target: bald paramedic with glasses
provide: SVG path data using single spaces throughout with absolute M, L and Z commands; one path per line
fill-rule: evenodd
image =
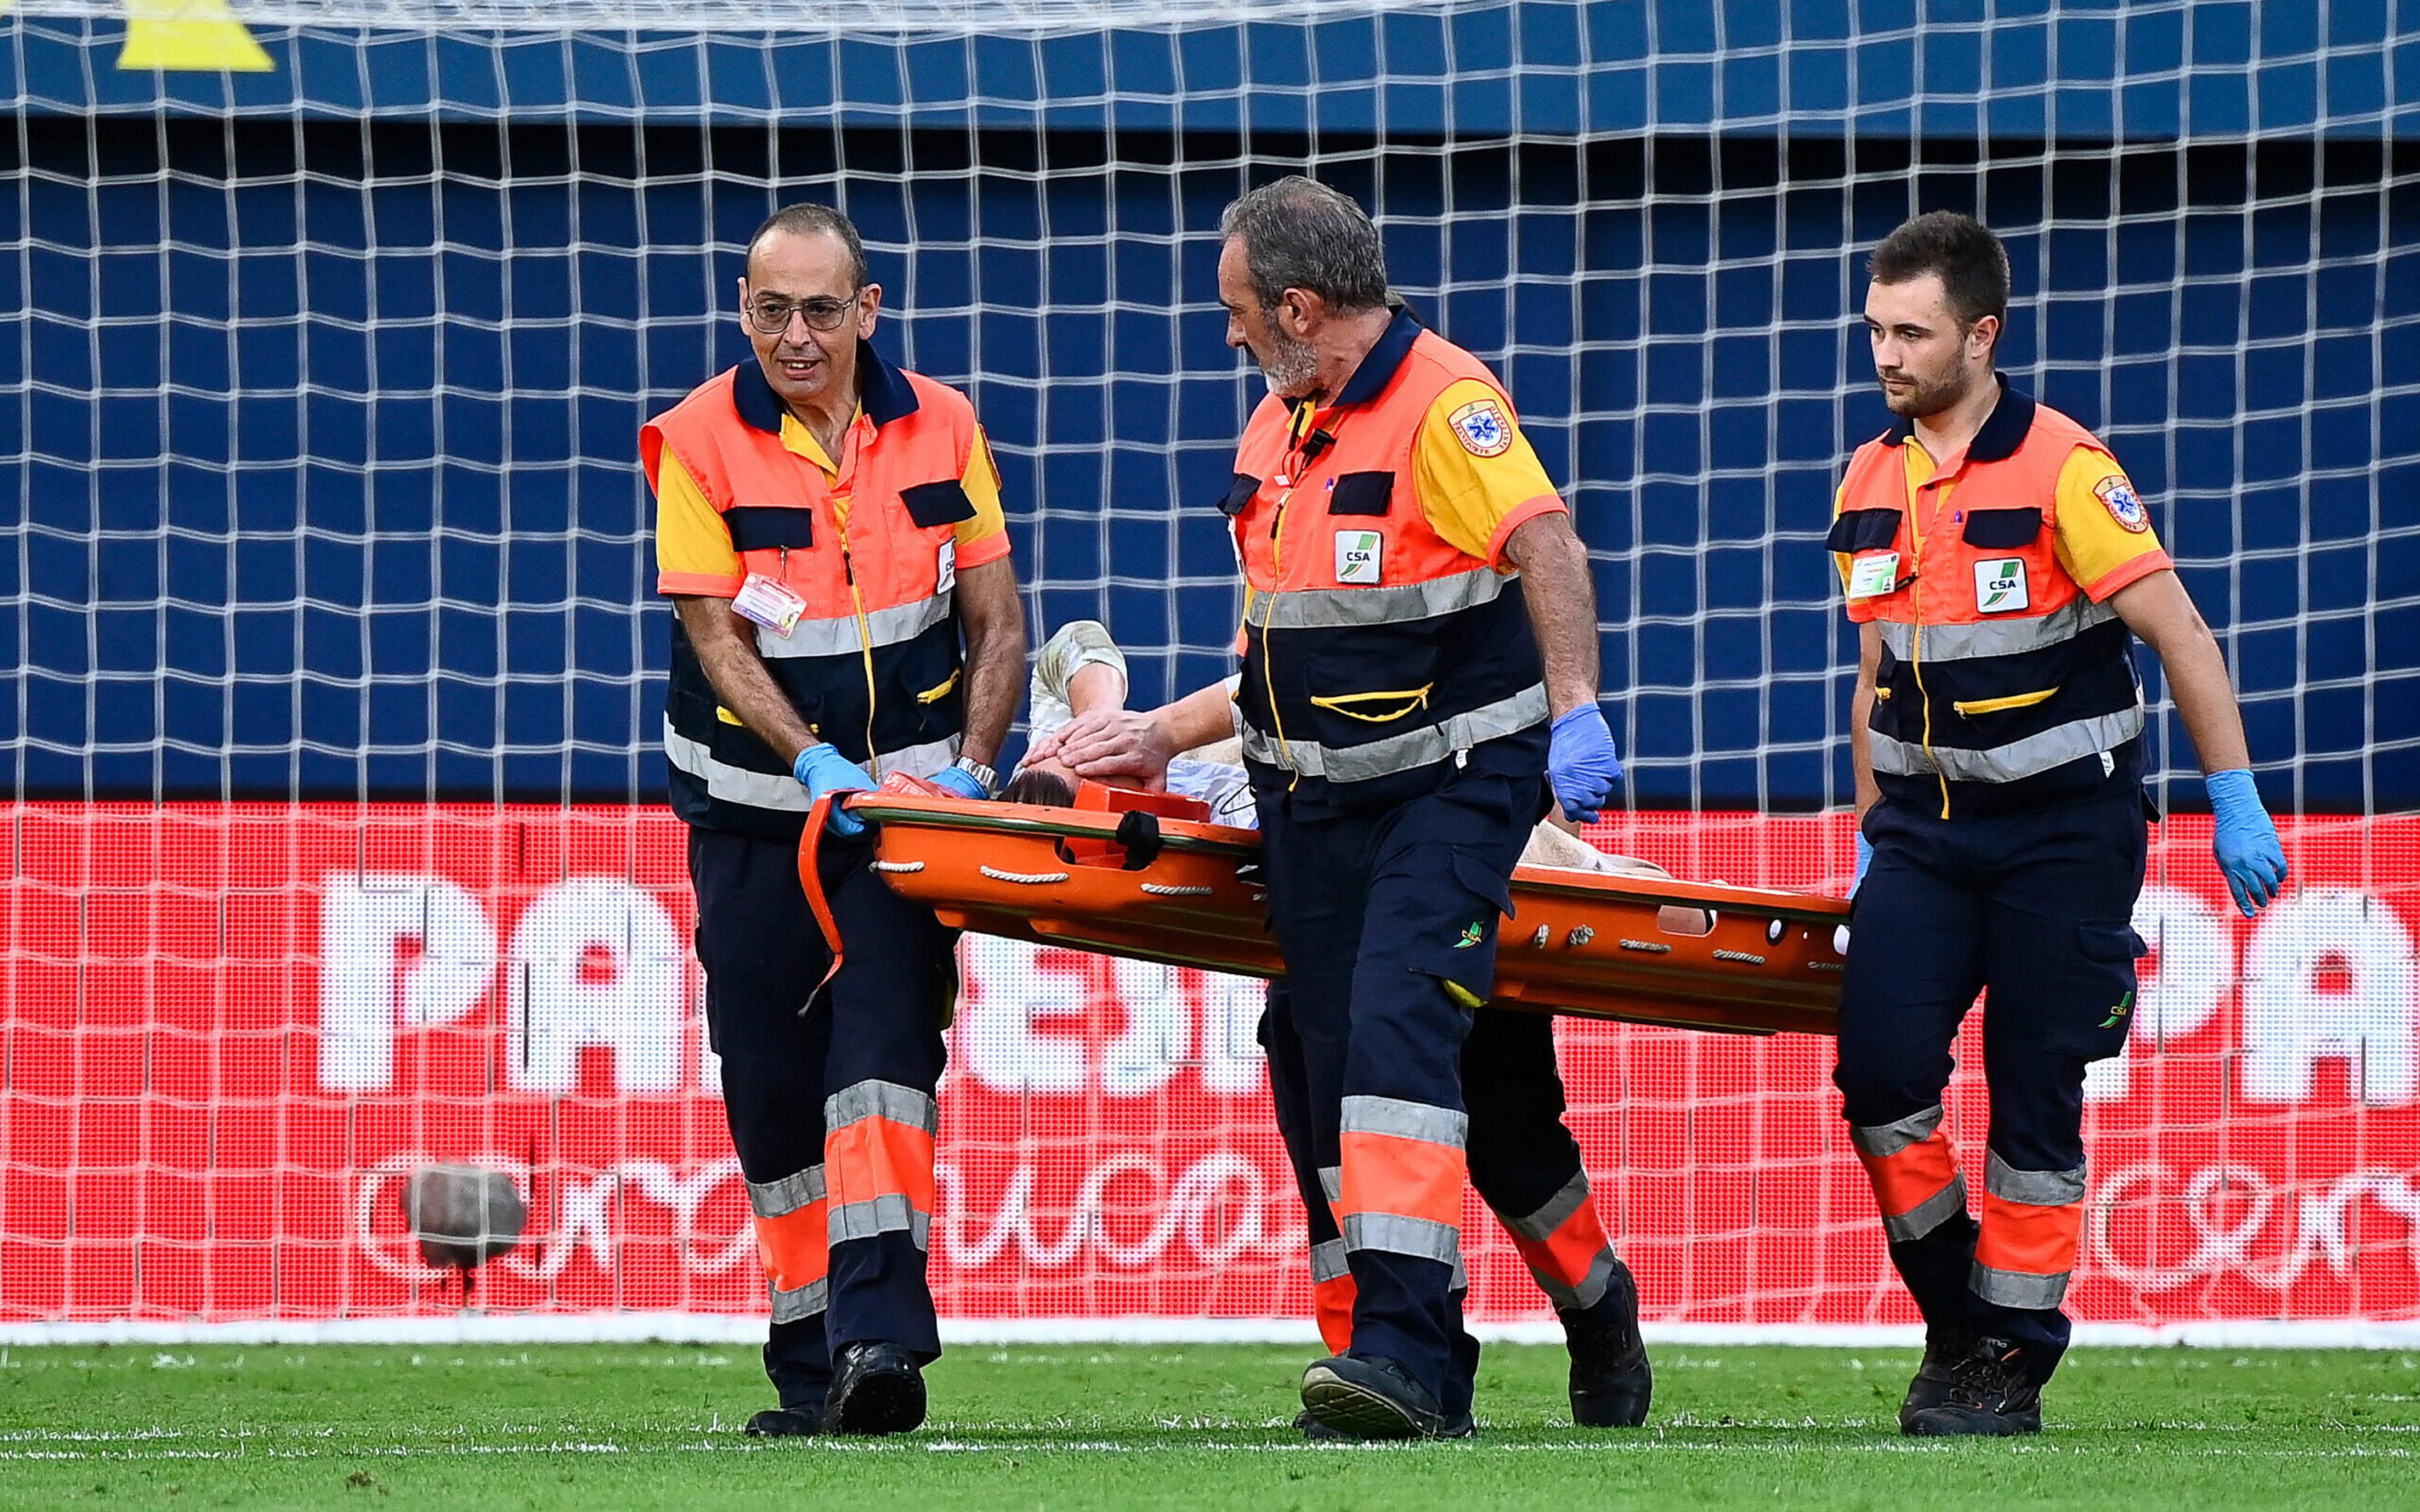
M 994 795 L 994 762 L 1022 690 L 1027 648 L 995 469 L 984 432 L 962 393 L 892 364 L 871 345 L 880 303 L 856 228 L 836 209 L 802 203 L 777 211 L 752 239 L 738 293 L 754 358 L 708 381 L 642 430 L 641 456 L 659 502 L 659 592 L 675 602 L 664 735 L 672 808 L 687 824 L 710 1041 L 718 1052 L 731 1134 L 746 1180 L 773 1315 L 764 1358 L 780 1403 L 749 1421 L 752 1436 L 902 1433 L 922 1424 L 927 1403 L 921 1370 L 940 1352 L 926 1272 L 944 1025 L 956 991 L 953 935 L 871 874 L 862 847 L 819 843 L 816 863 L 845 959 L 837 968 L 799 882 L 799 842 L 814 801 L 903 771 L 975 800 Z M 845 838 L 862 826 L 833 810 L 828 834 Z

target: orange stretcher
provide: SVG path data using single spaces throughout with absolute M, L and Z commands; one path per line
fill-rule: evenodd
M 929 904 L 949 928 L 1265 979 L 1283 974 L 1276 943 L 1266 931 L 1259 832 L 1204 823 L 1205 807 L 1185 797 L 1082 784 L 1076 809 L 961 800 L 901 777 L 846 799 L 848 812 L 867 823 L 874 868 L 896 893 Z M 1512 909 L 1500 929 L 1494 1000 L 1499 1006 L 1730 1033 L 1834 1032 L 1843 962 L 1834 943 L 1849 914 L 1846 902 L 1810 894 L 1523 866 L 1512 876 Z M 813 856 L 818 823 L 811 823 L 801 866 L 812 897 L 817 895 Z

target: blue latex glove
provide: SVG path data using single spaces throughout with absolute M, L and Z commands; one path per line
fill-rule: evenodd
M 1855 862 L 1850 896 L 1854 898 L 1860 887 L 1873 858 L 1874 852 L 1871 844 L 1860 831 L 1855 837 Z
M 2204 781 L 2215 816 L 2213 849 L 2215 860 L 2243 915 L 2249 918 L 2280 893 L 2288 870 L 2274 825 L 2260 801 L 2251 772 L 2237 768 L 2210 775 Z
M 872 778 L 859 766 L 847 761 L 830 743 L 818 743 L 803 749 L 793 764 L 793 776 L 815 800 L 830 793 L 867 790 L 875 787 Z M 833 834 L 850 839 L 863 832 L 863 822 L 836 806 L 830 810 L 829 826 Z
M 1592 702 L 1573 709 L 1552 722 L 1547 774 L 1555 795 L 1568 818 L 1580 823 L 1595 822 L 1621 771 L 1611 733 L 1601 708 Z
M 938 773 L 930 779 L 935 785 L 944 788 L 954 795 L 971 801 L 987 801 L 991 796 L 972 774 L 959 767 L 952 766 Z

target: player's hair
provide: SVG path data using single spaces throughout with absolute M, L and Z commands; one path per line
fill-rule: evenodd
M 2009 264 L 2003 243 L 1990 229 L 1969 215 L 1935 209 L 1904 221 L 1874 248 L 1868 262 L 1871 279 L 1885 285 L 1901 284 L 1931 272 L 1941 278 L 1947 305 L 1965 330 L 1986 316 L 1996 316 L 2005 331 L 2010 286 Z
M 1288 288 L 1302 288 L 1319 296 L 1338 314 L 1385 307 L 1388 300 L 1388 273 L 1379 232 L 1365 210 L 1348 195 L 1306 177 L 1294 174 L 1251 190 L 1227 207 L 1221 220 L 1221 237 L 1242 239 L 1246 270 L 1264 307 L 1274 308 Z
M 753 252 L 766 237 L 776 231 L 803 235 L 827 234 L 840 239 L 849 256 L 853 287 L 861 288 L 870 281 L 870 272 L 861 235 L 851 220 L 838 208 L 812 202 L 798 202 L 778 208 L 760 224 L 748 242 L 744 268 L 752 273 Z
M 1075 789 L 1061 775 L 1045 769 L 1027 767 L 1016 774 L 1001 795 L 1004 802 L 1072 808 L 1076 795 Z

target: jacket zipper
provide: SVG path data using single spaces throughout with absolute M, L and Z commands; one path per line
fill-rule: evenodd
M 876 677 L 870 640 L 870 628 L 858 582 L 854 575 L 847 531 L 844 525 L 838 531 L 845 578 L 850 590 L 854 613 L 860 635 L 861 663 L 864 671 L 868 700 L 865 732 L 866 758 L 869 773 L 876 760 L 873 731 L 875 718 Z
M 1924 686 L 1921 668 L 1921 637 L 1923 613 L 1921 600 L 1923 576 L 1920 565 L 1922 535 L 1918 507 L 1912 500 L 1909 514 L 1911 554 L 1911 564 L 1918 583 L 1915 603 L 1910 664 L 1919 694 L 1919 702 L 1922 712 L 1922 748 L 1928 760 L 1934 767 L 1942 796 L 1941 820 L 1950 819 L 1950 795 L 1947 777 L 1933 750 L 1931 737 L 1932 724 L 1930 696 Z

